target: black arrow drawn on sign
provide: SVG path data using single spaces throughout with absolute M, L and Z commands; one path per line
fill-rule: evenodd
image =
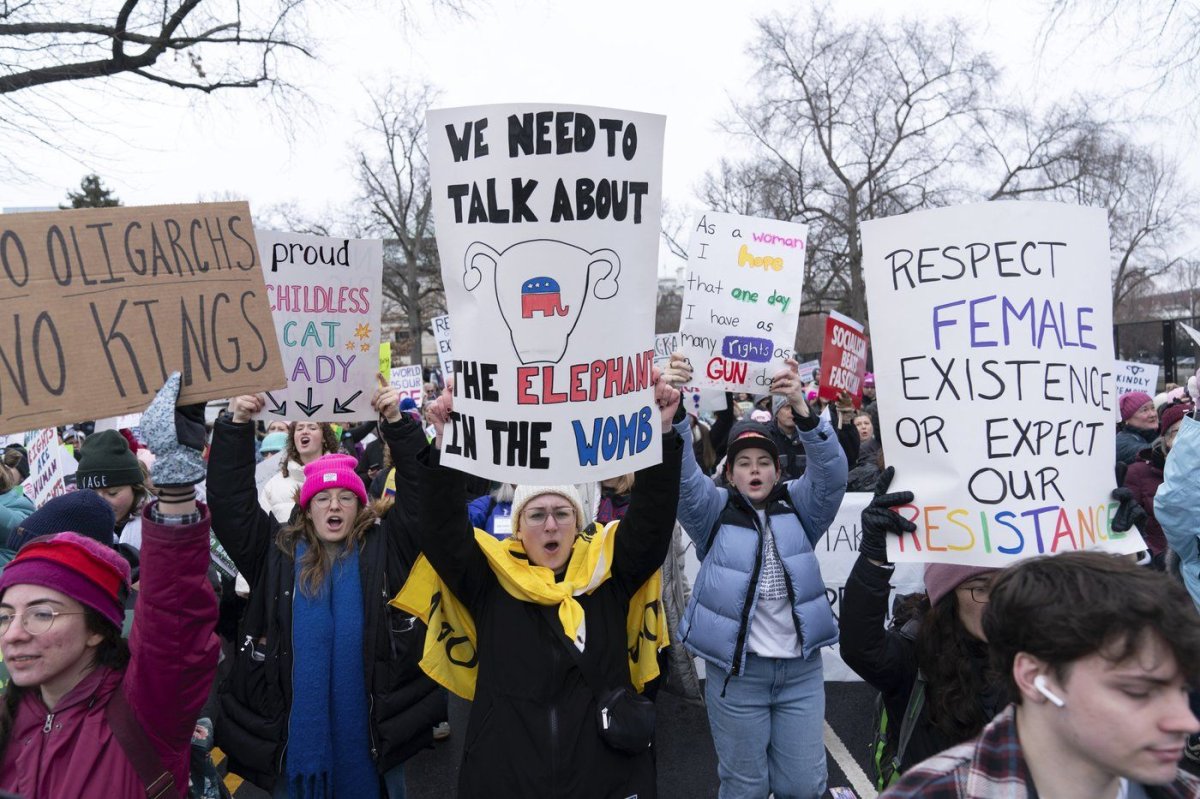
M 312 405 L 313 394 L 313 390 L 310 386 L 307 390 L 307 404 L 296 401 L 295 405 L 310 418 L 317 411 L 323 407 L 323 404 L 319 404 L 315 406 Z
M 287 401 L 285 400 L 282 404 L 277 401 L 270 392 L 266 392 L 266 396 L 270 401 L 274 407 L 269 409 L 268 412 L 282 416 L 286 414 Z
M 344 404 L 335 398 L 333 414 L 339 414 L 352 413 L 354 412 L 349 406 L 355 399 L 363 393 L 361 389 L 347 399 Z

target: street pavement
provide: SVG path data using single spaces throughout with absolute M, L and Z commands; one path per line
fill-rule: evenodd
M 658 787 L 660 799 L 716 799 L 718 786 L 715 755 L 703 708 L 691 705 L 669 694 L 660 693 L 657 702 Z M 846 799 L 849 795 L 865 799 L 876 796 L 865 774 L 874 708 L 875 692 L 863 683 L 843 683 L 829 682 L 826 686 L 827 757 L 830 788 L 849 788 L 853 794 L 825 795 L 834 799 Z M 450 707 L 451 738 L 414 757 L 406 763 L 408 799 L 450 799 L 455 796 L 458 770 L 470 703 L 451 696 Z M 230 777 L 226 781 L 236 799 L 270 799 L 268 794 Z

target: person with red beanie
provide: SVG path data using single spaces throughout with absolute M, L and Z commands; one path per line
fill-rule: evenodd
M 193 727 L 214 678 L 219 646 L 216 638 L 217 602 L 207 577 L 209 558 L 209 522 L 207 509 L 196 502 L 194 485 L 206 476 L 200 453 L 204 439 L 203 405 L 175 409 L 181 378 L 175 372 L 143 415 L 142 424 L 157 459 L 153 475 L 163 494 L 143 510 L 142 562 L 148 565 L 141 581 L 133 626 L 128 642 L 120 635 L 129 588 L 130 565 L 109 546 L 72 531 L 37 537 L 27 543 L 0 576 L 0 649 L 12 677 L 0 705 L 0 789 L 28 799 L 53 799 L 99 795 L 120 799 L 148 796 L 179 797 L 187 794 L 189 753 Z
M 395 502 L 379 516 L 370 504 L 353 456 L 328 454 L 306 461 L 290 522 L 284 523 L 260 505 L 255 484 L 255 438 L 252 417 L 266 406 L 264 395 L 239 396 L 230 402 L 231 417 L 216 420 L 210 454 L 208 488 L 215 534 L 251 588 L 240 636 L 243 642 L 220 692 L 221 714 L 215 741 L 229 757 L 229 770 L 277 797 L 303 798 L 330 796 L 376 799 L 404 797 L 404 760 L 432 744 L 432 729 L 445 718 L 445 703 L 434 684 L 418 667 L 425 627 L 387 607 L 387 601 L 401 588 L 418 553 L 415 532 L 415 457 L 427 443 L 420 424 L 399 410 L 395 388 L 377 388 L 371 406 L 384 418 L 379 426 L 397 469 Z

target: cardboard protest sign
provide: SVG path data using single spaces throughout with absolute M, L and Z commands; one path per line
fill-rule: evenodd
M 1132 391 L 1141 391 L 1153 396 L 1157 391 L 1159 372 L 1159 366 L 1155 365 L 1120 360 L 1116 360 L 1114 373 L 1115 383 L 1115 390 L 1117 398 Z M 1116 411 L 1119 417 L 1119 405 Z
M 448 376 L 453 374 L 453 354 L 450 327 L 450 319 L 449 314 L 433 317 L 432 324 L 440 367 L 443 375 Z
M 397 390 L 401 400 L 407 397 L 413 399 L 419 408 L 422 404 L 424 393 L 421 365 L 406 365 L 408 366 L 393 367 L 390 371 L 390 385 Z
M 1109 241 L 1104 210 L 1051 203 L 997 202 L 922 211 L 863 223 L 864 265 L 881 427 L 896 477 L 892 490 L 913 490 L 917 503 L 901 510 L 917 524 L 917 533 L 889 540 L 889 555 L 896 560 L 922 560 L 998 566 L 1033 555 L 1096 547 L 1123 554 L 1145 549 L 1138 534 L 1112 532 L 1115 447 L 1111 421 L 1116 399 L 1109 285 Z
M 30 473 L 28 478 L 22 483 L 22 489 L 25 495 L 35 506 L 40 507 L 52 498 L 66 493 L 65 478 L 61 448 L 55 427 L 25 432 L 22 443 L 26 449 Z
M 520 104 L 437 110 L 427 114 L 430 169 L 438 245 L 449 312 L 454 324 L 455 408 L 444 435 L 442 463 L 503 482 L 552 484 L 597 480 L 630 472 L 661 461 L 660 422 L 651 380 L 656 297 L 664 117 L 647 114 L 567 105 Z
M 836 401 L 842 391 L 850 392 L 855 407 L 860 407 L 862 398 L 862 379 L 866 370 L 867 341 L 862 324 L 835 311 L 830 311 L 826 322 L 825 339 L 822 352 L 820 377 L 818 393 L 819 398 L 830 401 Z
M 340 239 L 261 230 L 256 232 L 266 286 L 287 382 L 286 389 L 267 392 L 265 408 L 255 418 L 302 421 L 351 419 L 370 414 L 369 402 L 377 383 L 382 295 L 382 241 L 376 240 Z
M 698 217 L 690 237 L 681 326 L 681 350 L 693 365 L 696 383 L 701 387 L 760 394 L 768 391 L 772 377 L 793 354 L 803 282 L 807 229 L 805 225 L 707 211 Z
M 182 371 L 181 403 L 190 403 L 283 386 L 279 352 L 274 340 L 248 205 L 243 202 L 189 205 L 92 209 L 0 215 L 0 375 L 0 432 L 22 431 L 143 410 L 172 371 Z

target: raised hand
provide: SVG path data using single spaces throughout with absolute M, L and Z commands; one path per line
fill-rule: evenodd
M 1134 526 L 1140 526 L 1147 521 L 1148 515 L 1144 508 L 1136 500 L 1129 488 L 1115 488 L 1111 493 L 1111 497 L 1119 502 L 1119 506 L 1112 519 L 1112 531 L 1117 532 L 1126 532 Z
M 670 430 L 682 396 L 680 392 L 668 381 L 666 374 L 655 367 L 652 371 L 652 375 L 655 381 L 654 389 L 655 393 L 655 401 L 659 408 L 662 422 L 662 432 L 667 434 Z
M 671 385 L 677 388 L 686 385 L 691 381 L 693 372 L 691 364 L 681 352 L 673 352 L 665 369 L 662 374 L 664 379 Z
M 803 385 L 798 374 L 798 363 L 794 358 L 789 358 L 785 360 L 784 368 L 776 372 L 772 379 L 769 393 L 784 396 L 793 410 L 794 414 L 804 418 L 812 414 L 804 395 Z
M 915 500 L 911 491 L 887 493 L 894 474 L 894 467 L 887 467 L 880 476 L 877 482 L 874 500 L 861 512 L 861 539 L 858 551 L 876 563 L 887 563 L 887 534 L 891 533 L 896 535 L 916 531 L 916 526 L 893 510 L 895 506 L 910 504 Z
M 151 451 L 156 457 L 152 470 L 152 479 L 159 489 L 193 485 L 205 479 L 206 469 L 202 455 L 206 442 L 206 432 L 204 416 L 204 402 L 176 408 L 181 382 L 180 372 L 173 372 L 142 415 L 141 427 Z
M 371 406 L 389 422 L 396 422 L 402 418 L 402 413 L 399 409 L 399 395 L 395 388 L 383 382 L 375 391 L 371 401 Z
M 265 395 L 244 395 L 233 398 L 229 403 L 228 409 L 232 416 L 232 421 L 236 423 L 244 423 L 249 422 L 254 414 L 261 412 L 265 405 Z

